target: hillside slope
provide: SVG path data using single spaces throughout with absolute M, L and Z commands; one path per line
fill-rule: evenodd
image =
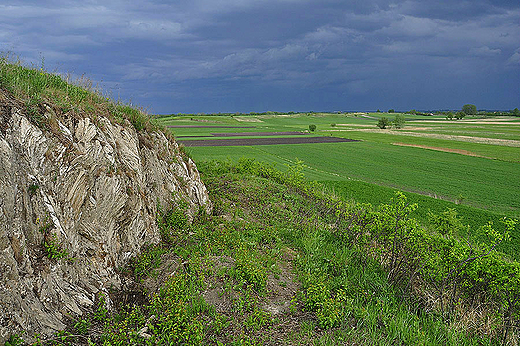
M 180 152 L 177 144 L 161 132 L 139 127 L 122 117 L 116 119 L 99 110 L 98 96 L 66 83 L 58 77 L 0 61 L 0 314 L 0 345 L 15 332 L 24 331 L 29 335 L 40 334 L 44 337 L 64 328 L 68 320 L 82 315 L 92 307 L 100 293 L 121 287 L 124 283 L 118 271 L 132 257 L 138 254 L 144 244 L 159 242 L 160 236 L 156 222 L 158 207 L 170 208 L 180 204 L 188 204 L 187 212 L 192 216 L 201 208 L 209 212 L 211 206 L 205 186 L 201 181 L 195 164 Z M 62 105 L 59 97 L 51 97 L 64 90 L 79 90 L 90 97 L 89 105 L 73 100 L 65 92 Z M 36 77 L 45 80 L 45 86 L 29 93 L 16 81 L 24 79 L 27 86 L 34 86 Z

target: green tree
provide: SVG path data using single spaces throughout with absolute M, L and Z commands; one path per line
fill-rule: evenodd
M 466 113 L 462 111 L 458 111 L 455 115 L 455 118 L 459 120 L 463 119 L 466 115 Z
M 518 108 L 514 108 L 516 109 L 513 109 L 510 113 L 515 116 L 520 116 L 520 110 Z
M 388 113 L 395 113 L 395 110 L 394 109 L 390 109 L 389 108 Z
M 403 128 L 405 124 L 405 117 L 401 114 L 399 114 L 395 116 L 393 123 L 394 127 L 398 129 Z
M 412 114 L 414 115 L 418 112 L 414 109 L 411 110 L 407 113 Z
M 462 112 L 466 114 L 464 115 L 473 115 L 477 114 L 477 109 L 475 105 L 471 104 L 465 104 L 462 108 Z
M 383 117 L 381 118 L 380 118 L 377 124 L 377 125 L 380 129 L 384 129 L 391 125 L 390 121 L 387 117 Z
M 446 119 L 449 120 L 453 120 L 454 116 L 454 113 L 450 111 L 446 114 Z
M 316 129 L 316 125 L 312 124 L 309 125 L 309 130 L 310 132 L 314 132 Z

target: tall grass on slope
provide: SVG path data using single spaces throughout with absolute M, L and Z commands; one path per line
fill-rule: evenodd
M 45 128 L 48 124 L 43 114 L 46 107 L 52 107 L 57 114 L 70 114 L 81 117 L 86 114 L 105 116 L 113 121 L 122 122 L 128 120 L 137 131 L 146 130 L 156 130 L 157 126 L 151 122 L 151 118 L 142 111 L 130 105 L 115 101 L 104 95 L 98 89 L 93 87 L 92 82 L 83 76 L 74 83 L 69 82 L 69 77 L 65 78 L 55 73 L 49 73 L 43 67 L 29 66 L 24 63 L 18 58 L 10 54 L 2 54 L 0 58 L 0 89 L 5 90 L 17 99 L 21 101 L 32 122 L 38 127 Z

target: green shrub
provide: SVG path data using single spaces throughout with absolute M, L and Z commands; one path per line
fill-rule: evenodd
M 377 126 L 381 129 L 385 129 L 391 125 L 390 121 L 387 117 L 383 117 L 381 118 L 380 118 L 377 124 Z

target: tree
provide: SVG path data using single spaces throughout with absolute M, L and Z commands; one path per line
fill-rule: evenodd
M 462 108 L 462 112 L 466 114 L 464 115 L 473 115 L 477 114 L 477 109 L 475 105 L 471 104 L 465 104 Z
M 512 110 L 511 113 L 512 115 L 516 116 L 520 116 L 520 110 L 517 108 L 516 108 Z
M 466 115 L 466 113 L 462 111 L 458 111 L 455 115 L 455 118 L 459 120 L 463 119 Z
M 401 114 L 399 114 L 395 116 L 393 123 L 394 127 L 398 129 L 403 128 L 405 123 L 405 117 Z
M 391 125 L 390 121 L 387 117 L 383 117 L 381 118 L 380 118 L 377 124 L 377 125 L 380 129 L 384 129 Z
M 446 114 L 446 119 L 449 120 L 453 120 L 454 116 L 454 113 L 450 111 Z
M 418 112 L 414 109 L 411 110 L 407 113 L 412 114 L 414 115 Z
M 316 125 L 312 124 L 309 125 L 309 130 L 310 132 L 314 132 L 316 129 Z
M 389 108 L 388 113 L 395 113 L 395 110 L 394 109 L 390 109 Z

